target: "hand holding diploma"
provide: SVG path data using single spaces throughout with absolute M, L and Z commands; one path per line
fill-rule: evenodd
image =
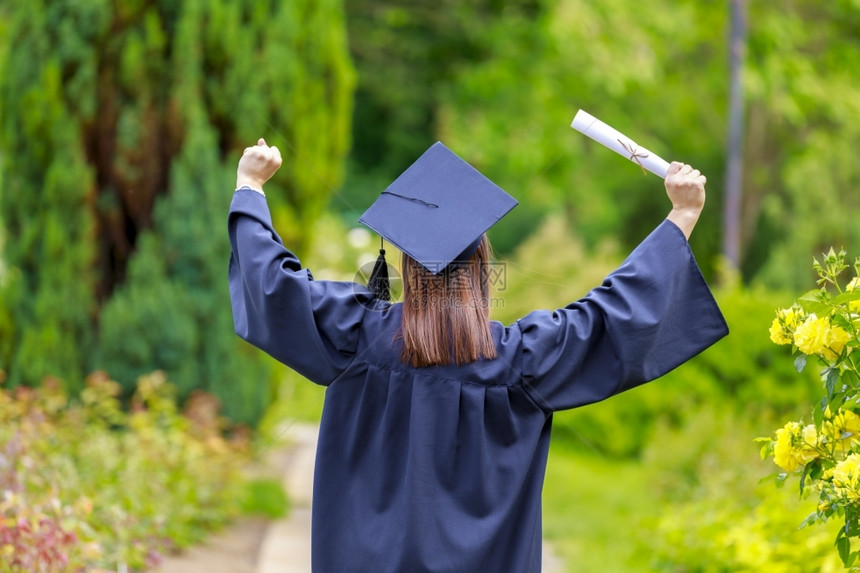
M 640 146 L 624 135 L 586 112 L 579 110 L 570 126 L 619 154 L 636 163 L 642 168 L 652 172 L 664 180 L 670 164 L 650 151 Z
M 580 109 L 572 122 L 571 127 L 639 165 L 644 170 L 648 170 L 662 178 L 673 207 L 667 219 L 677 225 L 688 239 L 697 222 L 705 201 L 705 188 L 706 178 L 696 169 L 686 164 L 675 162 L 671 164 L 636 143 L 621 133 Z

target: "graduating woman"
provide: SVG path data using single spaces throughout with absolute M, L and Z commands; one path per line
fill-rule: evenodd
M 538 573 L 541 568 L 541 495 L 554 412 L 596 402 L 659 377 L 727 335 L 727 327 L 687 243 L 704 205 L 706 178 L 686 164 L 672 163 L 664 183 L 672 206 L 668 216 L 603 283 L 580 300 L 553 311 L 536 310 L 509 326 L 489 320 L 489 248 L 484 232 L 516 205 L 516 201 L 443 145 L 435 144 L 380 195 L 360 220 L 403 251 L 404 302 L 388 303 L 385 285 L 370 289 L 353 283 L 315 280 L 274 231 L 262 187 L 281 164 L 280 152 L 261 139 L 241 157 L 227 226 L 232 247 L 229 281 L 236 334 L 326 389 L 316 461 L 312 523 L 312 570 L 323 573 L 450 572 Z

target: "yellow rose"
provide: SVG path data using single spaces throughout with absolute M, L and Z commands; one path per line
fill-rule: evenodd
M 774 460 L 777 465 L 787 471 L 792 472 L 801 466 L 816 458 L 818 454 L 814 447 L 817 442 L 817 437 L 814 426 L 808 426 L 802 430 L 798 422 L 788 422 L 785 427 L 776 430 L 776 442 L 774 446 Z M 810 438 L 810 442 L 806 444 L 806 438 Z
M 842 449 L 848 449 L 853 441 L 860 440 L 860 417 L 852 411 L 839 409 L 835 415 L 831 415 L 829 408 L 825 412 L 826 420 L 822 427 L 823 434 L 832 442 L 841 442 Z
M 826 332 L 829 327 L 829 320 L 825 318 L 820 319 L 813 313 L 801 324 L 797 328 L 794 333 L 794 342 L 800 351 L 808 355 L 818 354 L 822 351 L 826 342 Z
M 802 353 L 809 355 L 821 355 L 826 359 L 833 360 L 838 357 L 849 339 L 849 335 L 840 327 L 831 327 L 828 317 L 818 318 L 815 314 L 811 314 L 807 319 L 794 330 L 794 343 Z
M 801 434 L 802 439 L 801 454 L 805 464 L 820 456 L 817 449 L 817 447 L 819 440 L 817 430 L 815 426 L 810 424 L 804 427 Z M 860 422 L 860 417 L 858 417 L 858 422 Z
M 775 319 L 774 319 L 770 328 L 770 338 L 774 343 L 779 345 L 790 344 L 793 342 L 792 333 L 802 318 L 802 310 L 795 307 L 777 310 Z
M 789 472 L 792 472 L 797 469 L 798 463 L 793 454 L 793 449 L 791 443 L 791 433 L 787 426 L 776 431 L 776 442 L 774 446 L 774 462 L 780 467 Z
M 796 306 L 781 310 L 781 315 L 787 327 L 787 328 L 794 329 L 806 318 L 803 310 Z
M 832 473 L 832 483 L 836 487 L 840 494 L 851 500 L 855 500 L 860 499 L 860 457 L 856 454 L 850 454 L 833 468 Z
M 773 319 L 773 321 L 769 331 L 771 341 L 778 345 L 790 344 L 792 340 L 785 331 L 778 317 Z
M 847 291 L 852 292 L 860 285 L 860 277 L 855 277 L 847 284 L 846 289 Z M 849 310 L 853 312 L 860 312 L 860 300 L 849 301 Z
M 835 326 L 830 329 L 828 333 L 828 338 L 827 347 L 825 351 L 825 357 L 831 360 L 835 360 L 842 352 L 846 343 L 850 340 L 850 335 L 845 330 L 838 326 Z

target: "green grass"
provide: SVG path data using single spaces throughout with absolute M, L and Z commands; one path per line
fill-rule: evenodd
M 259 426 L 260 438 L 263 447 L 267 448 L 283 442 L 288 433 L 289 426 L 297 422 L 319 423 L 325 396 L 325 388 L 309 381 L 298 374 L 285 368 L 280 368 L 281 377 L 278 383 L 277 397 L 266 413 Z
M 590 453 L 579 452 L 556 440 L 551 447 L 543 497 L 544 519 L 544 537 L 550 541 L 559 557 L 566 563 L 568 572 L 633 573 L 650 571 L 645 520 L 656 517 L 662 509 L 658 497 L 649 494 L 649 472 L 638 461 L 612 460 Z
M 270 479 L 254 479 L 245 484 L 244 494 L 241 500 L 241 512 L 246 515 L 257 515 L 272 519 L 277 519 L 286 516 L 289 508 L 289 503 L 281 481 Z

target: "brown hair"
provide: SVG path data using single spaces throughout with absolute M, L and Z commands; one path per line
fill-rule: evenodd
M 468 261 L 452 264 L 435 276 L 411 257 L 404 253 L 402 261 L 404 299 L 400 334 L 403 342 L 401 360 L 415 367 L 422 367 L 455 363 L 459 365 L 472 362 L 482 358 L 491 359 L 498 355 L 490 330 L 489 315 L 489 278 L 488 274 L 491 249 L 487 237 L 483 236 L 478 248 Z

